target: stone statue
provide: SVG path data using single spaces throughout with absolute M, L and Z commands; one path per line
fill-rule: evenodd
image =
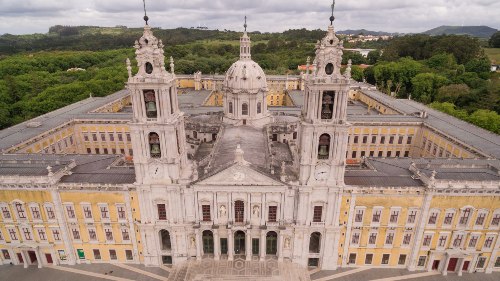
M 253 214 L 254 216 L 259 217 L 260 215 L 260 209 L 258 205 L 254 205 L 253 208 Z
M 219 209 L 219 216 L 221 217 L 225 217 L 226 215 L 226 209 L 225 205 L 221 205 Z
M 190 242 L 190 247 L 193 248 L 195 248 L 196 244 L 196 239 L 193 235 L 190 240 L 191 244 Z
M 288 237 L 286 237 L 284 243 L 284 248 L 289 249 L 290 247 L 290 238 Z

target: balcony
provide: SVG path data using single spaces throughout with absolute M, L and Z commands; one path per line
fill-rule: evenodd
M 310 225 L 312 227 L 324 227 L 325 225 L 325 223 L 323 222 L 311 222 Z

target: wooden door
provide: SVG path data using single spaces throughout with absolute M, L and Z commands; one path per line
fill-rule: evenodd
M 455 271 L 458 260 L 458 258 L 450 258 L 448 266 L 447 271 L 451 271 L 453 272 Z
M 463 271 L 467 271 L 469 267 L 470 261 L 464 261 L 464 263 L 462 269 Z
M 47 263 L 52 264 L 53 262 L 51 254 L 47 254 L 46 252 L 45 256 L 47 261 Z
M 21 253 L 17 253 L 17 258 L 18 256 L 19 263 L 23 263 L 23 261 L 24 263 L 23 258 Z
M 438 270 L 439 266 L 440 260 L 435 260 L 433 261 L 432 270 Z

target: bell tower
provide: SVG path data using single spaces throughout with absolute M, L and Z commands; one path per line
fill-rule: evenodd
M 136 183 L 141 184 L 164 184 L 177 183 L 184 178 L 187 178 L 190 174 L 185 145 L 184 114 L 179 110 L 177 98 L 176 78 L 174 72 L 173 58 L 170 58 L 171 73 L 165 69 L 163 45 L 153 34 L 151 28 L 147 23 L 148 18 L 145 16 L 146 23 L 142 37 L 134 44 L 138 70 L 134 76 L 128 58 L 127 67 L 129 75 L 127 86 L 132 98 L 133 112 L 133 118 L 130 125 L 136 174 Z
M 316 44 L 315 58 L 313 62 L 313 72 L 309 75 L 309 57 L 307 63 L 304 102 L 302 113 L 300 164 L 300 174 L 299 179 L 301 184 L 308 185 L 334 187 L 343 185 L 347 144 L 348 125 L 346 121 L 346 113 L 350 80 L 350 62 L 344 75 L 341 74 L 341 68 L 343 44 L 335 35 L 333 24 L 333 4 L 332 6 L 332 15 L 326 36 Z

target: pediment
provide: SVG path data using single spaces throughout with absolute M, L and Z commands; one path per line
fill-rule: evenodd
M 237 163 L 225 169 L 198 182 L 197 184 L 202 185 L 208 185 L 231 186 L 231 185 L 238 186 L 284 186 L 283 183 L 268 176 L 254 169 L 248 165 Z

